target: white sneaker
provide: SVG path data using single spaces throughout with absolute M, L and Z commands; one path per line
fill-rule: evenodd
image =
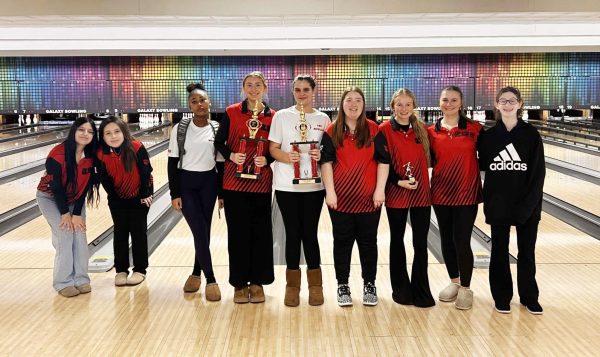
M 460 286 L 459 284 L 451 282 L 450 284 L 439 293 L 439 300 L 445 302 L 451 302 L 455 300 L 456 300 Z

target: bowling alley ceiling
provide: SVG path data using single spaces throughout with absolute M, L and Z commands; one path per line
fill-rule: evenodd
M 600 12 L 482 12 L 476 13 L 427 13 L 364 15 L 222 16 L 33 16 L 0 16 L 0 56 L 103 55 L 266 55 L 448 53 L 547 52 L 565 52 L 569 51 L 600 52 Z

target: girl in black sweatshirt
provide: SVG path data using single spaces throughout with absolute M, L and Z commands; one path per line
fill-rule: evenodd
M 511 313 L 510 303 L 513 294 L 508 247 L 511 226 L 516 226 L 518 250 L 517 273 L 517 284 L 521 303 L 533 314 L 542 314 L 543 310 L 538 301 L 539 292 L 535 277 L 535 245 L 540 218 L 545 172 L 544 150 L 541 138 L 536 128 L 520 119 L 523 103 L 519 90 L 512 87 L 504 87 L 497 93 L 495 108 L 497 123 L 494 127 L 481 134 L 478 143 L 480 168 L 485 171 L 485 180 L 483 189 L 485 221 L 491 226 L 492 246 L 489 274 L 490 287 L 497 311 L 501 313 Z

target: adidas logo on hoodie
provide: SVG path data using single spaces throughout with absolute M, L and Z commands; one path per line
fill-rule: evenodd
M 490 170 L 495 171 L 527 171 L 527 164 L 521 162 L 521 159 L 514 147 L 512 143 L 511 143 L 504 149 L 493 159 L 493 163 L 490 164 Z

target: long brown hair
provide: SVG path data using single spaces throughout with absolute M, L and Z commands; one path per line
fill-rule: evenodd
M 431 165 L 430 144 L 428 139 L 428 135 L 427 131 L 423 122 L 417 118 L 413 110 L 413 112 L 409 118 L 409 121 L 418 140 L 422 144 L 428 166 Z M 416 97 L 413 92 L 408 89 L 404 88 L 400 88 L 393 94 L 390 102 L 390 106 L 393 110 L 395 103 L 396 98 L 402 95 L 408 96 L 413 102 L 413 107 L 416 108 L 417 104 Z
M 99 141 L 103 148 L 111 148 L 104 140 L 104 129 L 108 124 L 113 123 L 117 125 L 123 134 L 124 140 L 121 146 L 120 156 L 121 162 L 124 167 L 126 172 L 131 172 L 134 166 L 137 162 L 136 156 L 132 145 L 133 137 L 132 137 L 127 124 L 121 119 L 117 117 L 113 116 L 108 116 L 101 124 L 99 128 Z
M 371 137 L 367 121 L 365 105 L 366 106 L 364 93 L 358 86 L 349 86 L 344 91 L 341 98 L 339 106 L 339 110 L 337 114 L 336 119 L 333 123 L 332 138 L 335 148 L 342 147 L 343 145 L 344 134 L 346 126 L 345 123 L 346 116 L 343 109 L 344 100 L 350 92 L 356 92 L 362 97 L 363 103 L 362 111 L 357 120 L 355 135 L 356 139 L 355 144 L 357 148 L 362 148 L 371 145 Z

